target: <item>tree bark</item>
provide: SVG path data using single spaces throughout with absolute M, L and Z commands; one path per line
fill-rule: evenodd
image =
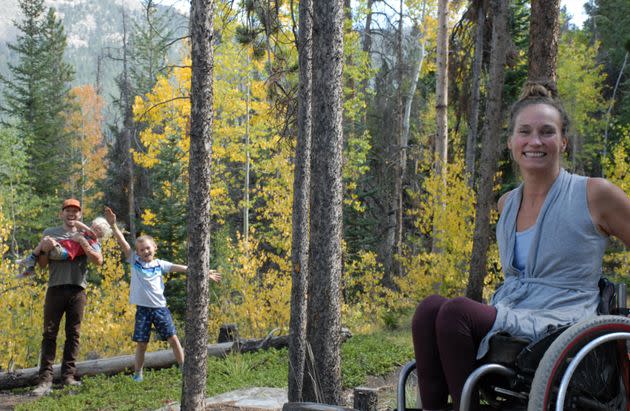
M 127 196 L 127 201 L 129 224 L 129 230 L 131 238 L 136 238 L 135 213 L 135 194 L 134 165 L 132 151 L 132 139 L 134 131 L 133 106 L 131 84 L 129 77 L 128 57 L 127 20 L 125 9 L 123 9 L 123 80 L 122 92 L 124 108 L 123 131 L 124 146 L 126 157 L 126 163 L 128 179 Z
M 367 10 L 364 36 L 362 44 L 363 51 L 369 54 L 371 53 L 372 41 L 371 25 L 372 23 L 372 10 L 373 0 L 367 0 Z
M 448 148 L 448 54 L 449 50 L 448 39 L 448 0 L 439 0 L 438 5 L 438 23 L 437 46 L 436 94 L 436 119 L 437 125 L 436 148 L 436 170 L 438 174 L 444 175 L 446 169 Z
M 472 71 L 471 98 L 471 104 L 469 116 L 469 128 L 467 137 L 465 161 L 467 173 L 469 177 L 469 185 L 473 187 L 475 179 L 475 172 L 476 150 L 478 135 L 478 127 L 480 103 L 480 84 L 484 51 L 485 24 L 486 12 L 484 5 L 484 0 L 479 0 L 477 8 L 477 21 L 474 57 Z
M 313 3 L 313 120 L 310 248 L 307 321 L 307 339 L 313 354 L 315 384 L 310 377 L 306 377 L 304 387 L 304 400 L 338 404 L 341 398 L 340 339 L 340 286 L 342 263 L 341 245 L 342 223 L 342 149 L 343 142 L 342 119 L 343 11 L 342 0 L 319 0 Z
M 393 237 L 392 261 L 391 270 L 386 270 L 384 274 L 383 283 L 390 288 L 394 288 L 394 282 L 391 276 L 402 276 L 402 266 L 394 256 L 402 254 L 403 216 L 403 174 L 406 161 L 406 145 L 403 145 L 404 135 L 404 118 L 403 89 L 405 64 L 403 53 L 403 0 L 399 0 L 398 21 L 396 48 L 396 81 L 397 85 L 396 94 L 396 119 L 395 134 L 396 138 L 394 148 L 396 155 L 394 166 L 394 190 L 390 207 L 391 222 L 389 225 L 394 230 Z
M 550 81 L 555 84 L 556 78 L 558 49 L 560 0 L 531 0 L 530 32 L 528 73 L 528 81 Z
M 500 142 L 502 119 L 502 97 L 505 73 L 505 67 L 509 38 L 509 33 L 507 24 L 509 1 L 501 0 L 492 0 L 493 25 L 492 44 L 487 102 L 482 139 L 482 150 L 480 160 L 475 223 L 469 280 L 465 296 L 478 301 L 482 300 L 483 283 L 486 273 L 487 254 L 490 238 L 490 212 L 495 203 L 493 194 L 494 178 L 497 168 L 498 156 L 504 145 Z
M 312 120 L 311 116 L 312 82 L 312 0 L 301 0 L 299 6 L 299 19 L 298 50 L 299 68 L 298 115 L 297 122 L 298 126 L 294 173 L 292 223 L 292 263 L 291 312 L 289 330 L 289 340 L 288 399 L 292 402 L 302 401 L 306 352 L 307 301 L 307 293 L 309 273 L 309 227 L 311 164 L 311 136 Z
M 436 124 L 437 128 L 436 133 L 434 161 L 434 168 L 436 175 L 441 177 L 443 186 L 446 187 L 446 177 L 448 154 L 448 47 L 448 0 L 439 0 L 438 5 L 438 23 L 436 59 Z M 441 253 L 438 240 L 440 235 L 440 226 L 437 209 L 447 207 L 439 193 L 435 200 L 435 215 L 434 213 L 432 240 L 432 253 Z
M 185 359 L 182 392 L 182 410 L 199 410 L 204 408 L 205 390 L 207 375 L 207 353 L 206 346 L 208 327 L 208 278 L 210 254 L 210 180 L 212 145 L 211 131 L 213 116 L 213 50 L 212 45 L 214 0 L 191 0 L 190 21 L 192 56 L 190 149 L 189 172 L 188 225 L 188 257 L 186 331 Z

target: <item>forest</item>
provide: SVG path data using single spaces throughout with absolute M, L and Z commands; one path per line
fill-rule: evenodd
M 626 75 L 630 45 L 630 2 L 623 0 L 590 0 L 584 4 L 587 20 L 578 28 L 557 1 L 425 0 L 343 0 L 342 30 L 338 53 L 342 58 L 339 88 L 341 93 L 339 183 L 340 214 L 337 228 L 321 214 L 311 213 L 311 253 L 329 243 L 320 226 L 327 224 L 340 231 L 339 308 L 341 323 L 357 333 L 368 332 L 375 327 L 396 327 L 424 296 L 437 292 L 446 296 L 465 295 L 485 301 L 503 278 L 494 233 L 497 198 L 521 182 L 507 150 L 507 111 L 535 70 L 550 72 L 572 121 L 570 145 L 562 167 L 581 175 L 605 177 L 630 194 L 630 81 Z M 19 0 L 18 37 L 7 46 L 19 57 L 1 80 L 0 113 L 0 372 L 37 365 L 47 271 L 41 269 L 33 279 L 18 279 L 15 261 L 31 251 L 45 228 L 59 225 L 59 208 L 63 198 L 79 198 L 86 222 L 102 214 L 105 205 L 115 210 L 128 238 L 147 233 L 156 239 L 160 259 L 185 263 L 198 239 L 189 232 L 190 191 L 196 189 L 190 172 L 195 168 L 191 95 L 194 83 L 191 35 L 179 37 L 168 29 L 167 18 L 152 0 L 143 0 L 143 17 L 125 24 L 114 96 L 104 95 L 98 82 L 72 86 L 77 69 L 64 60 L 67 39 L 60 16 L 42 0 Z M 208 336 L 213 341 L 221 324 L 235 323 L 243 337 L 262 337 L 275 328 L 287 335 L 292 319 L 292 281 L 295 277 L 297 196 L 303 194 L 304 158 L 299 155 L 301 130 L 312 128 L 310 204 L 326 206 L 338 200 L 325 196 L 327 179 L 316 172 L 328 157 L 315 149 L 323 124 L 304 116 L 304 80 L 301 70 L 312 58 L 303 54 L 311 40 L 303 36 L 302 0 L 215 0 L 212 23 L 212 123 L 210 131 L 209 186 L 209 265 L 223 274 L 223 281 L 208 288 Z M 113 239 L 103 243 L 104 265 L 90 266 L 88 300 L 82 334 L 81 359 L 133 353 L 133 306 L 128 304 L 129 276 Z M 185 274 L 168 274 L 165 295 L 180 331 L 185 329 L 187 287 Z M 630 254 L 621 243 L 612 242 L 605 257 L 605 275 L 619 280 L 630 269 Z M 555 31 L 542 20 L 555 12 L 558 17 Z M 313 276 L 324 262 L 310 256 Z

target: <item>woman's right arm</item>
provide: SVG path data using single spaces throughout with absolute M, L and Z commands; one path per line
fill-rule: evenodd
M 587 193 L 589 210 L 594 222 L 600 230 L 608 235 L 612 235 L 618 238 L 624 243 L 626 247 L 630 247 L 630 199 L 623 190 L 607 180 L 602 178 L 589 178 L 587 185 Z

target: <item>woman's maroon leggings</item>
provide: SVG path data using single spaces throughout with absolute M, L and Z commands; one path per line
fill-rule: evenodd
M 448 299 L 438 295 L 432 295 L 423 300 L 418 306 L 412 321 L 412 332 L 421 399 L 425 409 L 434 410 L 445 409 L 449 392 L 454 404 L 454 409 L 458 410 L 463 387 L 468 376 L 475 369 L 476 355 L 481 339 L 489 332 L 496 318 L 496 308 L 464 297 Z

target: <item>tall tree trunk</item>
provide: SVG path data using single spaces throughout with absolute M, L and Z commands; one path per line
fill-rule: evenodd
M 482 139 L 482 148 L 479 165 L 479 183 L 477 197 L 476 214 L 469 280 L 465 296 L 478 301 L 482 301 L 483 281 L 486 274 L 487 252 L 490 239 L 490 212 L 495 204 L 493 192 L 494 181 L 499 153 L 504 146 L 500 141 L 502 120 L 502 96 L 504 83 L 506 58 L 509 41 L 509 33 L 507 24 L 509 1 L 503 0 L 492 0 L 493 27 L 488 92 Z
M 246 152 L 245 173 L 244 200 L 243 213 L 243 234 L 245 242 L 248 248 L 249 230 L 249 217 L 250 197 L 249 193 L 250 189 L 250 164 L 251 160 L 250 149 L 250 96 L 251 92 L 250 75 L 248 71 L 246 82 L 246 113 L 245 120 L 246 124 L 245 147 Z M 248 65 L 249 63 L 249 55 L 248 57 Z
M 436 148 L 436 170 L 438 174 L 445 175 L 447 162 L 448 146 L 448 54 L 449 50 L 448 39 L 448 10 L 449 0 L 439 0 L 438 5 L 438 23 L 437 46 L 436 94 L 436 119 L 437 125 Z
M 371 25 L 372 23 L 372 10 L 373 0 L 367 0 L 367 10 L 364 36 L 362 46 L 363 51 L 369 54 L 371 53 L 372 41 Z
M 420 18 L 421 29 L 416 22 L 412 30 L 412 37 L 414 44 L 410 55 L 410 59 L 413 63 L 409 85 L 406 95 L 403 122 L 403 147 L 407 148 L 409 139 L 410 125 L 411 110 L 414 96 L 416 91 L 420 73 L 422 69 L 425 56 L 426 38 L 426 28 L 427 0 L 423 0 Z
M 555 84 L 556 78 L 558 49 L 559 29 L 559 20 L 560 0 L 531 0 L 531 6 L 530 29 L 528 76 L 528 81 L 549 81 Z
M 436 174 L 442 178 L 443 186 L 446 187 L 446 175 L 448 155 L 448 47 L 448 0 L 439 0 L 438 5 L 438 21 L 436 69 L 436 125 L 437 125 L 435 146 L 434 167 Z M 437 210 L 446 206 L 439 193 L 436 197 L 435 213 L 433 224 L 433 233 L 432 252 L 437 253 L 441 252 L 437 241 L 440 234 L 440 224 Z
M 312 0 L 301 0 L 299 4 L 299 19 L 298 50 L 299 68 L 298 115 L 297 122 L 298 130 L 295 159 L 293 204 L 292 217 L 292 268 L 291 309 L 289 339 L 288 398 L 290 402 L 302 401 L 305 375 L 306 346 L 307 304 L 307 293 L 309 273 L 309 227 L 311 164 L 311 133 L 312 123 L 311 119 L 312 79 Z
M 212 45 L 214 0 L 191 0 L 190 23 L 192 55 L 191 104 L 188 217 L 188 261 L 185 359 L 182 392 L 182 410 L 204 410 L 205 389 L 207 376 L 208 291 L 208 278 L 210 254 L 210 185 L 212 142 L 211 130 L 213 117 L 213 50 Z
M 403 74 L 405 67 L 403 48 L 403 18 L 404 20 L 403 0 L 399 0 L 397 39 L 396 44 L 396 80 L 397 84 L 396 97 L 396 137 L 394 149 L 396 156 L 394 168 L 394 190 L 392 198 L 391 210 L 389 214 L 391 217 L 389 226 L 393 231 L 393 242 L 391 270 L 386 270 L 383 282 L 386 286 L 393 287 L 394 283 L 392 279 L 392 275 L 397 276 L 403 275 L 401 271 L 402 266 L 394 256 L 402 254 L 403 214 L 403 172 L 406 161 L 406 148 L 403 144 L 404 136 L 404 117 L 403 90 L 404 78 Z
M 313 5 L 313 120 L 310 249 L 307 322 L 307 340 L 313 352 L 314 370 L 319 378 L 317 382 L 322 402 L 330 404 L 339 404 L 341 396 L 340 347 L 340 286 L 342 263 L 341 243 L 342 225 L 342 147 L 343 143 L 342 122 L 343 12 L 342 0 L 317 0 Z M 304 389 L 304 400 L 316 401 L 313 381 L 306 377 Z
M 399 197 L 399 209 L 398 218 L 399 224 L 396 250 L 398 255 L 402 255 L 402 243 L 404 236 L 404 213 L 403 200 L 404 186 L 406 183 L 407 159 L 407 150 L 409 143 L 411 111 L 420 73 L 422 69 L 425 56 L 426 34 L 426 15 L 427 1 L 423 0 L 420 19 L 421 29 L 417 22 L 413 25 L 411 38 L 412 48 L 410 52 L 409 60 L 412 65 L 408 86 L 405 92 L 400 147 L 401 150 L 399 158 L 400 164 L 400 180 L 402 185 Z M 396 267 L 398 275 L 404 275 L 401 264 L 397 263 Z
M 136 238 L 135 213 L 135 189 L 134 166 L 132 151 L 132 142 L 134 127 L 131 83 L 129 77 L 128 57 L 127 20 L 125 9 L 123 7 L 123 85 L 122 89 L 124 109 L 123 130 L 124 145 L 126 156 L 126 164 L 128 177 L 127 198 L 129 225 L 129 230 L 131 238 Z
M 480 102 L 480 84 L 484 51 L 485 24 L 486 12 L 484 5 L 484 0 L 479 0 L 477 8 L 477 21 L 474 57 L 472 71 L 471 98 L 471 103 L 469 117 L 469 128 L 467 137 L 465 161 L 467 173 L 469 177 L 469 185 L 473 187 L 475 179 L 475 172 L 476 150 L 478 135 L 478 126 Z

